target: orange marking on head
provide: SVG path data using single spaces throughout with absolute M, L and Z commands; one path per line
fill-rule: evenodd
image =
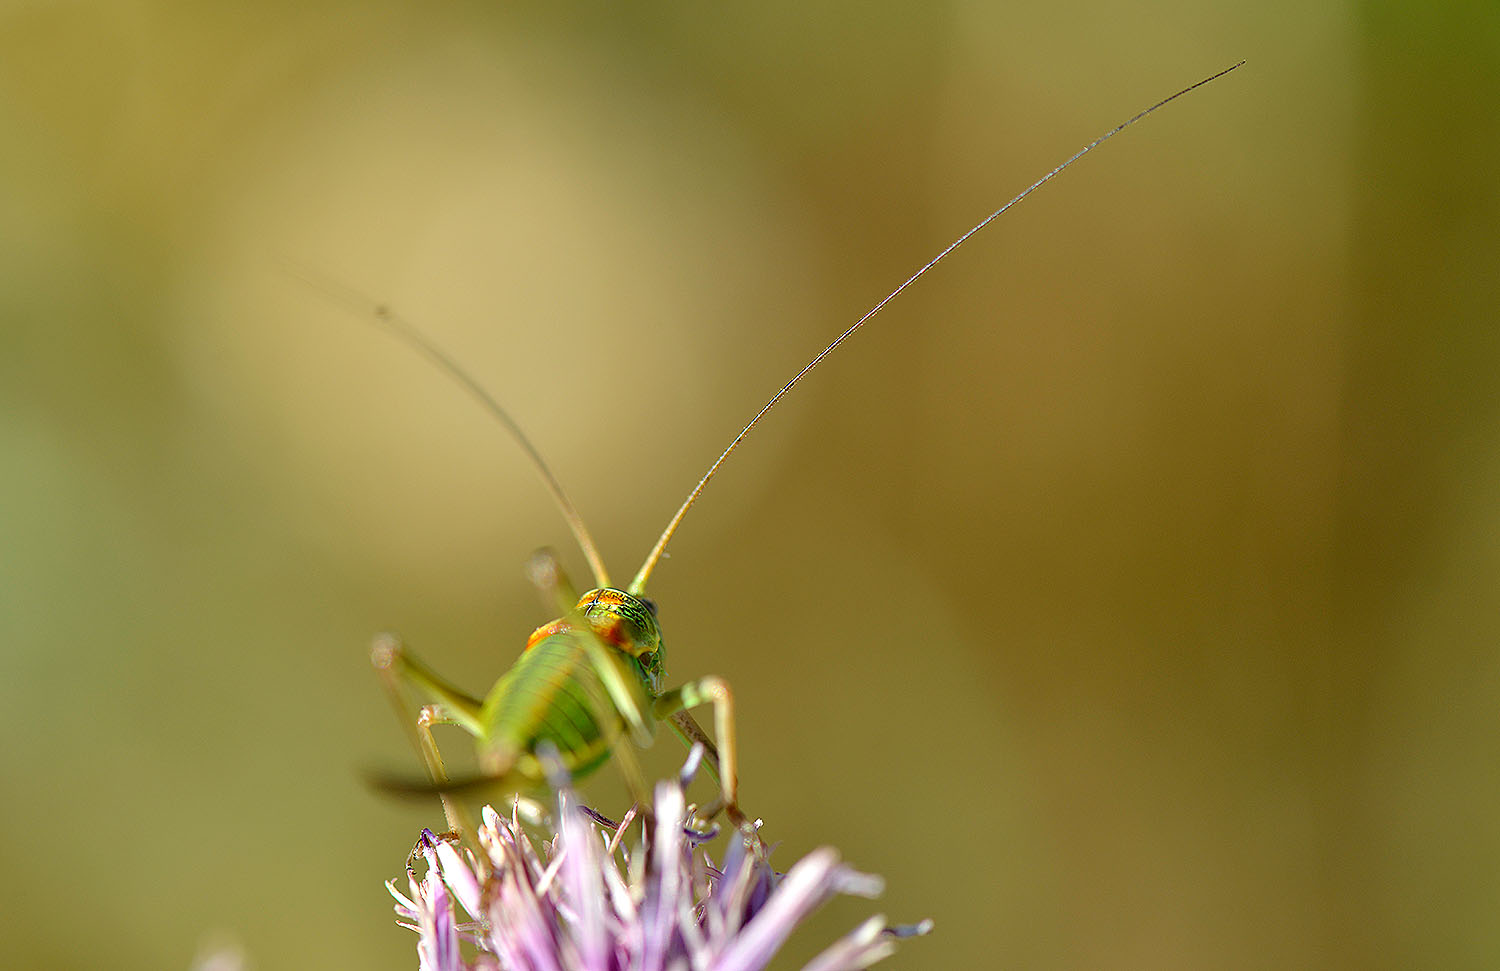
M 617 618 L 612 618 L 608 621 L 603 621 L 591 619 L 590 625 L 598 636 L 607 643 L 616 648 L 624 648 L 627 639 L 620 631 L 620 624 Z
M 595 633 L 604 641 L 614 647 L 623 649 L 629 637 L 621 632 L 621 625 L 618 617 L 611 617 L 607 620 L 596 616 L 588 616 L 589 622 Z M 588 608 L 601 605 L 608 606 L 617 606 L 626 602 L 629 597 L 622 592 L 610 589 L 600 589 L 585 595 L 578 604 L 579 611 L 587 614 Z

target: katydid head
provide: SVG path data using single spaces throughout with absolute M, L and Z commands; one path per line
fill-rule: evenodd
M 589 591 L 580 598 L 575 610 L 588 622 L 600 639 L 636 660 L 641 666 L 650 682 L 653 693 L 659 694 L 664 686 L 664 649 L 653 602 L 619 589 L 606 587 Z

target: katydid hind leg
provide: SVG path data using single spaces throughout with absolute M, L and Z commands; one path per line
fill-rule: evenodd
M 403 686 L 411 687 L 433 702 L 443 705 L 453 722 L 477 737 L 483 734 L 481 717 L 482 701 L 468 694 L 439 675 L 410 652 L 398 636 L 387 633 L 376 636 L 371 651 L 371 660 L 403 724 L 409 726 L 413 723 Z
M 421 756 L 434 786 L 439 792 L 449 828 L 462 836 L 476 832 L 468 815 L 456 798 L 444 789 L 450 784 L 442 757 L 431 731 L 433 725 L 454 725 L 476 736 L 480 734 L 479 714 L 481 703 L 444 679 L 410 654 L 396 635 L 383 634 L 376 637 L 371 650 L 371 659 L 399 721 L 414 747 Z M 413 711 L 403 686 L 409 686 L 437 701 Z

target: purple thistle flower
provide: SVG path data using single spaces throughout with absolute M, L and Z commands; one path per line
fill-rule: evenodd
M 882 880 L 847 867 L 832 848 L 817 849 L 778 875 L 760 852 L 747 850 L 742 840 L 732 840 L 719 868 L 697 848 L 706 839 L 689 828 L 683 784 L 676 781 L 658 784 L 651 848 L 622 845 L 629 817 L 617 827 L 577 805 L 566 786 L 559 793 L 559 831 L 538 850 L 514 813 L 508 820 L 486 806 L 478 835 L 482 859 L 424 830 L 416 851 L 427 861 L 421 878 L 408 866 L 409 896 L 388 881 L 399 923 L 417 932 L 420 971 L 758 971 L 766 966 L 798 923 L 838 893 L 874 897 L 882 890 Z M 898 938 L 928 933 L 932 923 L 890 928 L 881 915 L 870 918 L 814 958 L 803 971 L 850 971 L 865 968 L 891 953 Z

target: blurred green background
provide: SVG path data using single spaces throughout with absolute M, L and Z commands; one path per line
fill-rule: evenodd
M 889 880 L 880 908 L 896 919 L 936 918 L 937 934 L 893 958 L 890 968 L 1474 968 L 1500 965 L 1500 596 L 1500 341 L 1494 289 L 1500 274 L 1500 8 L 1493 3 L 808 3 L 595 5 L 355 2 L 213 3 L 10 3 L 0 15 L 0 814 L 13 862 L 0 894 L 7 964 L 40 968 L 183 968 L 208 940 L 236 940 L 257 967 L 415 967 L 412 936 L 394 926 L 383 887 L 437 805 L 394 803 L 364 787 L 363 770 L 418 771 L 366 663 L 371 634 L 398 629 L 438 668 L 480 692 L 546 617 L 519 572 L 528 552 L 549 543 L 583 566 L 534 476 L 499 429 L 427 365 L 287 270 L 299 262 L 397 307 L 461 359 L 514 410 L 573 493 L 616 572 L 628 576 L 698 474 L 756 408 L 825 342 L 964 228 L 1086 141 L 1155 99 L 1242 57 L 1249 65 L 1118 138 L 968 245 L 818 371 L 726 466 L 655 576 L 674 680 L 718 672 L 738 690 L 746 807 L 766 819 L 783 865 L 822 842 Z M 860 901 L 833 906 L 792 948 L 804 956 L 872 909 Z M 650 764 L 668 772 L 682 751 L 665 735 Z M 619 787 L 606 772 L 588 795 L 609 810 Z

